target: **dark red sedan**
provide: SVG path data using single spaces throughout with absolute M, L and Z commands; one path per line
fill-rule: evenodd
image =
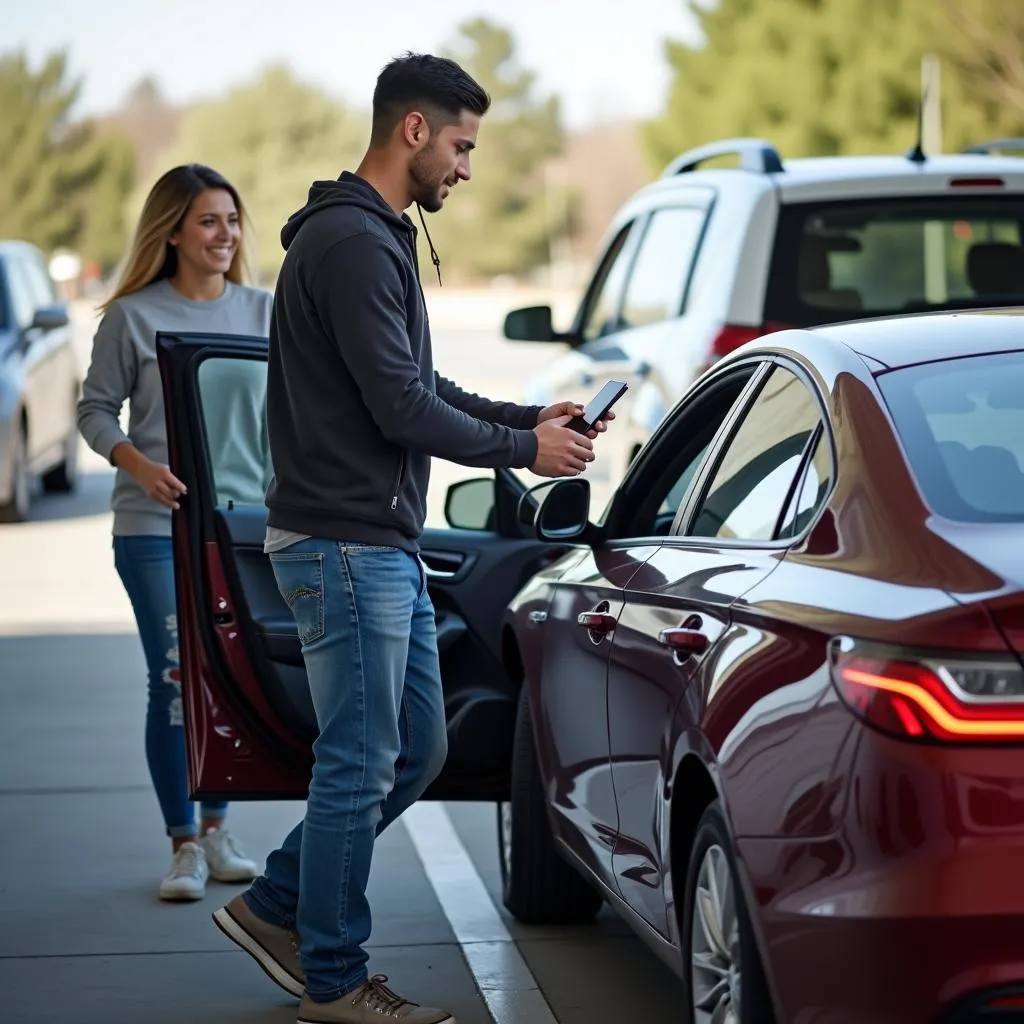
M 639 456 L 603 515 L 591 523 L 585 478 L 549 483 L 530 492 L 511 474 L 457 484 L 448 495 L 448 529 L 426 531 L 423 554 L 437 611 L 449 730 L 450 761 L 428 797 L 498 801 L 506 906 L 524 922 L 580 922 L 609 901 L 684 980 L 680 1019 L 695 1024 L 922 1024 L 1015 1019 L 1024 1012 L 1024 456 L 1024 319 L 1006 310 L 883 320 L 772 335 L 723 359 L 691 389 Z M 185 701 L 194 796 L 303 798 L 308 780 L 313 718 L 295 629 L 262 552 L 262 482 L 222 478 L 205 439 L 202 380 L 266 357 L 263 340 L 163 337 L 160 352 L 171 418 L 172 470 L 189 483 L 191 499 L 176 521 Z

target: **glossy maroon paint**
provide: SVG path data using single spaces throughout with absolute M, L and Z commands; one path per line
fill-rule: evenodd
M 243 778 L 250 789 L 265 791 L 269 799 L 300 799 L 305 796 L 311 764 L 310 751 L 289 747 L 289 734 L 269 706 L 257 682 L 244 643 L 216 543 L 206 543 L 203 548 L 206 581 L 202 591 L 209 595 L 210 608 L 198 607 L 194 597 L 198 588 L 191 585 L 187 525 L 181 515 L 175 525 L 175 555 L 184 586 L 178 588 L 183 701 L 186 705 L 186 748 L 193 799 L 230 793 L 237 788 L 234 780 Z M 209 626 L 213 631 L 222 666 L 212 665 L 201 642 L 201 631 Z M 272 747 L 289 756 L 268 760 L 266 743 L 258 741 L 253 729 L 272 729 L 278 739 Z M 240 697 L 239 708 L 225 709 L 219 696 L 234 689 Z M 247 729 L 248 716 L 238 709 L 247 702 L 260 719 Z M 228 686 L 218 684 L 224 679 L 231 680 Z
M 916 361 L 1024 348 L 1024 323 L 1016 315 L 959 315 L 851 325 L 773 336 L 722 362 L 776 353 L 804 367 L 825 402 L 832 428 L 834 487 L 809 532 L 792 544 L 721 545 L 683 538 L 653 538 L 575 554 L 533 584 L 511 605 L 509 617 L 533 700 L 542 771 L 552 800 L 552 825 L 568 856 L 596 880 L 640 935 L 684 977 L 679 917 L 692 823 L 711 795 L 721 800 L 731 826 L 741 877 L 779 1024 L 926 1024 L 965 997 L 993 998 L 1024 979 L 1024 746 L 926 745 L 889 737 L 861 722 L 838 697 L 829 670 L 829 641 L 837 636 L 964 653 L 1024 651 L 1024 526 L 968 526 L 938 519 L 923 501 L 874 381 L 873 371 Z M 683 625 L 707 634 L 706 652 L 682 657 L 658 640 L 662 630 Z M 577 613 L 602 603 L 617 619 L 615 629 L 596 645 L 576 623 Z M 603 730 L 617 816 L 610 860 L 594 854 L 608 846 L 609 780 L 599 748 Z M 543 624 L 527 619 L 538 608 L 548 612 Z

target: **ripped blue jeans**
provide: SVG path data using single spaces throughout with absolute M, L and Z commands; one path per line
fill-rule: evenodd
M 148 699 L 145 734 L 145 748 L 148 767 L 169 837 L 191 836 L 197 832 L 193 806 L 188 797 L 184 726 L 182 708 L 176 601 L 171 538 L 157 535 L 114 536 L 113 545 L 115 566 L 132 604 L 148 670 Z M 202 803 L 201 816 L 214 821 L 222 820 L 227 814 L 227 803 Z

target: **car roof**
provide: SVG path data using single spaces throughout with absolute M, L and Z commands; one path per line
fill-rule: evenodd
M 1004 190 L 1024 192 L 1024 158 L 985 153 L 941 154 L 918 160 L 898 155 L 830 156 L 783 159 L 770 143 L 760 140 L 727 140 L 682 154 L 646 190 L 671 192 L 677 189 L 698 186 L 726 189 L 778 190 L 781 202 L 878 195 L 948 194 L 953 180 L 960 179 L 955 190 L 977 194 L 998 194 L 994 186 L 982 182 L 1000 179 Z M 740 155 L 740 168 L 703 167 L 701 159 Z
M 889 369 L 929 362 L 987 353 L 1024 350 L 1024 307 L 1020 308 L 926 313 L 854 321 L 810 329 L 809 333 L 843 344 L 858 354 Z M 770 334 L 764 341 L 770 343 Z
M 18 254 L 35 258 L 41 256 L 41 251 L 38 247 L 31 243 L 26 241 L 13 239 L 4 239 L 0 238 L 0 256 Z

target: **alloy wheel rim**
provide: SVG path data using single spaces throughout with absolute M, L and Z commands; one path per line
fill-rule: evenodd
M 704 853 L 698 873 L 691 926 L 691 994 L 695 1024 L 740 1024 L 739 926 L 732 875 L 724 850 L 719 845 L 712 845 Z

